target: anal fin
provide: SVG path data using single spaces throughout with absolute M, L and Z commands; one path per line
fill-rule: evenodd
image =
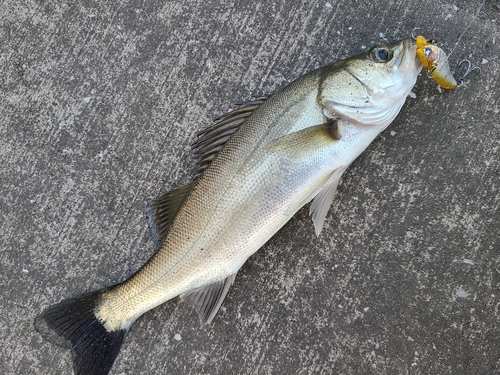
M 215 316 L 222 304 L 222 303 L 235 279 L 237 273 L 230 275 L 224 279 L 183 293 L 180 297 L 197 311 L 199 315 L 201 327 L 211 322 Z

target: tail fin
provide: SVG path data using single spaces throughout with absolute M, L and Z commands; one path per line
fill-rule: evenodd
M 50 307 L 35 318 L 35 328 L 48 340 L 58 345 L 71 348 L 75 375 L 107 375 L 111 368 L 118 354 L 128 330 L 120 330 L 108 332 L 104 325 L 96 317 L 94 311 L 101 292 L 96 292 L 66 300 Z

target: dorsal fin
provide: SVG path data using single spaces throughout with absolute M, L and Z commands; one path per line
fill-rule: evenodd
M 191 190 L 193 183 L 189 183 L 166 193 L 149 202 L 147 206 L 146 213 L 149 227 L 154 240 L 158 247 L 163 242 L 167 234 L 168 230 L 185 198 Z
M 266 99 L 265 97 L 260 97 L 255 100 L 242 105 L 236 109 L 216 120 L 214 125 L 198 133 L 198 138 L 192 145 L 199 156 L 199 160 L 197 174 L 201 174 L 208 166 L 229 139 L 236 131 L 240 125 L 248 119 L 254 112 L 258 108 L 262 105 Z
M 229 288 L 234 282 L 237 273 L 230 275 L 224 279 L 186 292 L 180 295 L 181 299 L 188 303 L 190 306 L 194 307 L 199 315 L 201 327 L 211 322 L 215 316 L 228 292 Z

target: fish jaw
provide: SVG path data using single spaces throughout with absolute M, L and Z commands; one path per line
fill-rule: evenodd
M 401 43 L 400 48 L 402 48 L 404 52 L 403 56 L 399 64 L 398 68 L 402 75 L 412 74 L 414 78 L 419 74 L 423 66 L 420 60 L 416 55 L 416 50 L 417 46 L 412 43 L 411 39 L 405 39 L 400 42 Z

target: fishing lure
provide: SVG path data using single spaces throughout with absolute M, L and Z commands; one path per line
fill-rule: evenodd
M 437 46 L 433 40 L 427 40 L 422 36 L 417 36 L 416 41 L 417 48 L 416 53 L 419 59 L 434 81 L 441 87 L 447 89 L 453 89 L 457 87 L 457 82 L 451 73 L 448 62 L 448 58 L 445 52 L 441 48 Z

